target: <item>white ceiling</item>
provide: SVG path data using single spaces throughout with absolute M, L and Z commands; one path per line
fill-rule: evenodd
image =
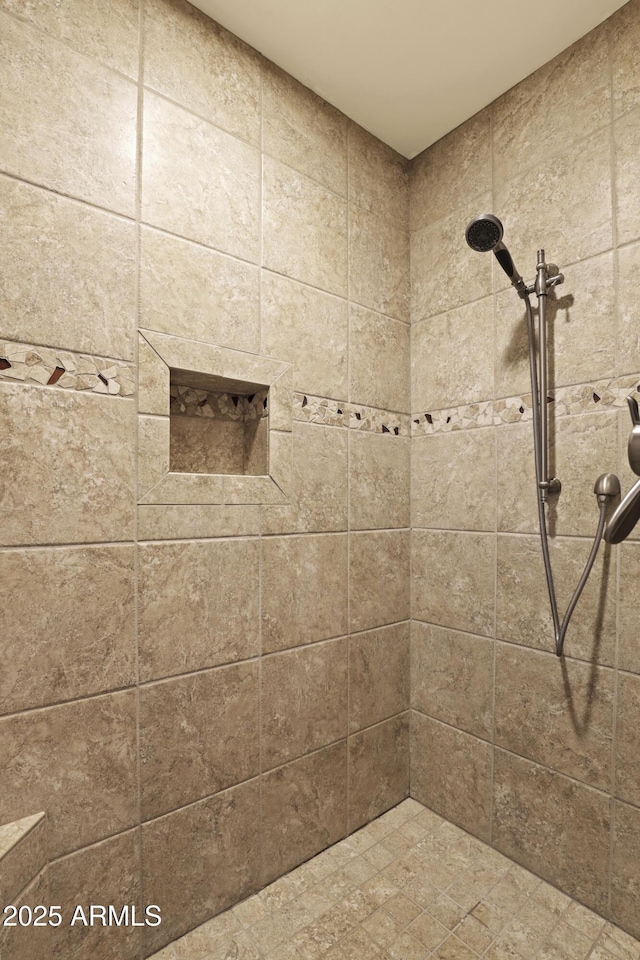
M 195 5 L 409 159 L 478 111 L 623 6 L 624 0 L 403 0 L 192 0 Z

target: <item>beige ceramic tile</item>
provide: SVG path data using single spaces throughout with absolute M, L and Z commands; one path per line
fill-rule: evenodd
M 21 892 L 42 869 L 48 862 L 47 840 L 48 836 L 48 824 L 45 813 L 40 813 L 0 827 L 0 899 L 4 905 L 14 903 Z
M 166 416 L 155 416 L 139 415 L 137 423 L 137 466 L 138 500 L 148 497 L 168 473 L 170 466 L 170 418 Z
M 350 434 L 350 518 L 351 530 L 363 529 L 409 527 L 409 492 L 410 440 L 392 436 L 353 431 Z
M 638 846 L 640 819 L 640 812 L 637 808 L 617 802 L 614 807 L 614 839 L 611 887 L 611 914 L 614 921 L 621 924 L 627 931 L 636 937 L 640 936 L 640 929 L 637 906 L 640 889 L 640 878 L 638 868 L 640 861 Z M 625 958 L 634 956 L 634 945 L 628 945 L 626 950 L 622 949 L 622 943 L 617 950 L 613 945 L 615 937 L 605 935 L 602 939 L 603 946 L 608 945 L 612 956 Z
M 2 65 L 0 80 L 4 103 L 2 121 L 4 135 L 0 149 L 0 168 L 5 172 L 130 216 L 134 215 L 137 89 L 134 84 L 5 14 L 0 12 L 0 61 Z M 78 90 L 87 91 L 84 98 L 78 98 Z
M 257 262 L 259 254 L 260 157 L 256 149 L 154 94 L 147 91 L 144 103 L 144 142 L 142 172 L 142 218 L 146 223 L 252 262 Z
M 144 825 L 142 829 L 143 887 L 147 902 L 162 904 L 163 922 L 160 926 L 145 928 L 145 951 L 146 955 L 256 891 L 260 885 L 259 818 L 259 784 L 253 780 Z M 167 871 L 168 860 L 172 870 Z
M 349 829 L 353 830 L 376 817 L 408 796 L 409 792 L 409 714 L 404 713 L 349 737 Z
M 3 544 L 30 544 L 88 542 L 104 540 L 124 540 L 132 536 L 133 450 L 134 405 L 130 401 L 96 396 L 78 396 L 65 391 L 2 383 L 0 387 L 0 419 L 5 426 L 0 443 L 3 466 L 0 483 L 4 488 L 5 518 L 1 537 Z
M 3 718 L 0 722 L 0 752 L 4 774 L 0 788 L 0 804 L 4 819 L 9 821 L 31 813 L 46 810 L 49 824 L 49 853 L 54 857 L 133 826 L 137 818 L 136 777 L 135 693 L 126 691 Z
M 488 739 L 492 738 L 493 716 L 493 679 L 494 645 L 493 640 L 449 630 L 414 621 L 411 636 L 411 704 L 414 709 L 474 735 Z
M 9 178 L 0 177 L 0 215 L 5 225 L 1 251 L 3 266 L 3 313 L 0 336 L 13 340 L 132 360 L 135 304 L 135 228 L 131 223 Z
M 490 109 L 481 111 L 423 152 L 411 163 L 410 210 L 411 230 L 415 231 L 449 215 L 468 198 L 486 194 L 491 190 L 491 118 Z
M 412 411 L 418 413 L 490 399 L 494 394 L 493 331 L 493 299 L 489 297 L 442 315 L 425 320 L 412 327 Z
M 458 210 L 439 221 L 414 232 L 411 236 L 411 319 L 413 323 L 428 317 L 437 315 L 488 296 L 492 290 L 492 265 L 486 256 L 481 256 L 470 250 L 465 240 L 465 227 L 472 217 L 491 210 L 491 193 L 484 193 L 465 203 Z
M 636 374 L 640 368 L 640 323 L 638 325 L 636 294 L 640 280 L 640 244 L 634 244 L 619 249 L 617 257 L 618 271 L 617 312 L 618 348 L 616 369 L 618 374 Z
M 260 281 L 257 267 L 183 240 L 143 227 L 141 233 L 140 290 L 140 325 L 145 328 L 194 340 L 202 340 L 241 350 L 258 352 L 260 332 Z
M 528 329 L 524 304 L 510 286 L 495 295 L 495 397 L 500 398 L 515 396 L 525 396 L 531 392 L 530 378 Z M 526 264 L 522 263 L 519 268 L 524 270 Z M 501 276 L 499 280 L 501 284 L 505 278 Z M 560 287 L 560 296 L 564 292 Z
M 610 817 L 608 798 L 603 794 L 537 765 L 496 749 L 494 761 L 494 789 L 493 842 L 498 849 L 537 874 L 551 879 L 570 895 L 579 897 L 582 902 L 601 912 L 606 909 Z M 567 809 L 572 811 L 571 817 L 567 817 Z
M 399 412 L 409 412 L 410 406 L 409 362 L 410 346 L 410 331 L 405 324 L 353 304 L 350 308 L 350 401 Z
M 413 520 L 414 526 L 485 531 L 495 530 L 496 502 L 495 480 L 496 472 L 496 432 L 493 428 L 468 430 L 412 439 L 412 500 Z
M 264 271 L 262 277 L 262 349 L 265 354 L 293 364 L 294 386 L 296 390 L 327 397 L 346 399 L 348 390 L 347 361 L 348 317 L 346 301 L 284 277 Z
M 611 50 L 613 73 L 613 93 L 615 114 L 619 115 L 640 104 L 640 72 L 637 53 L 638 43 L 639 6 L 637 0 L 633 0 L 617 11 L 610 20 Z
M 346 743 L 342 741 L 264 775 L 262 780 L 263 866 L 263 883 L 274 879 L 343 837 L 347 831 L 346 814 Z
M 50 960 L 52 947 L 51 936 L 52 928 L 47 926 L 37 927 L 33 925 L 26 927 L 20 927 L 19 922 L 15 927 L 3 927 L 0 931 L 0 949 L 2 953 L 3 960 Z M 47 869 L 43 869 L 38 875 L 21 894 L 15 903 L 17 907 L 25 906 L 31 909 L 31 917 L 37 905 L 51 903 L 50 888 Z
M 566 658 L 559 660 L 553 652 L 545 653 L 499 643 L 496 650 L 495 709 L 495 742 L 506 749 L 604 790 L 609 788 L 611 773 L 611 750 L 613 735 L 614 676 L 613 671 Z M 522 682 L 523 676 L 527 678 L 525 687 Z
M 182 505 L 159 505 L 139 506 L 138 511 L 138 535 L 140 540 L 188 539 L 207 537 L 255 536 L 260 533 L 260 507 L 255 505 Z
M 540 546 L 539 537 L 499 536 L 497 560 L 497 619 L 496 634 L 499 638 L 547 651 L 554 650 L 554 634 Z M 565 652 L 570 656 L 607 665 L 613 665 L 615 644 L 615 592 L 616 562 L 610 550 L 605 550 L 600 555 L 573 616 L 566 635 Z M 583 571 L 590 549 L 589 540 L 552 539 L 549 545 L 559 607 L 562 616 Z
M 640 109 L 636 108 L 614 123 L 614 137 L 616 161 L 615 166 L 617 243 L 625 243 L 638 239 L 640 232 L 638 225 L 638 212 L 640 205 L 638 193 L 638 146 L 640 142 Z
M 0 712 L 9 713 L 131 685 L 135 682 L 134 559 L 132 546 L 107 546 L 96 548 L 73 548 L 0 551 L 0 603 L 5 610 L 24 611 L 23 616 L 15 616 L 3 644 L 4 665 L 0 677 Z
M 372 213 L 394 222 L 401 228 L 407 229 L 409 220 L 409 197 L 408 174 L 409 165 L 406 159 L 356 124 L 349 123 L 349 201 Z
M 260 57 L 255 51 L 185 0 L 145 0 L 145 14 L 144 81 L 146 85 L 186 107 L 230 133 L 257 145 L 260 137 Z
M 637 601 L 637 586 L 640 573 L 640 544 L 626 543 L 621 547 L 619 602 L 619 654 L 618 667 L 622 669 L 640 673 L 640 652 L 638 644 L 638 632 L 640 624 L 640 614 Z
M 351 299 L 367 307 L 408 323 L 410 316 L 409 237 L 407 231 L 383 220 L 378 216 L 351 204 L 349 212 L 349 294 Z
M 139 333 L 138 338 L 138 412 L 158 416 L 168 416 L 170 411 L 170 372 L 168 367 L 159 355 Z
M 409 613 L 409 531 L 399 531 L 351 534 L 350 541 L 349 574 L 350 588 L 350 629 L 355 632 L 408 619 Z
M 474 835 L 487 839 L 490 831 L 491 791 L 491 766 L 492 748 L 484 742 L 413 711 L 411 721 L 411 755 L 416 759 L 412 772 L 412 796 Z M 459 788 L 463 782 L 465 786 L 464 791 Z
M 349 730 L 353 732 L 406 710 L 409 705 L 409 623 L 402 623 L 363 633 L 353 635 L 349 642 Z
M 335 194 L 284 164 L 268 157 L 264 160 L 263 183 L 263 262 L 267 268 L 340 296 L 347 296 L 347 223 L 346 202 Z
M 262 542 L 262 634 L 263 652 L 268 653 L 343 635 L 347 632 L 347 535 L 264 538 Z
M 249 539 L 142 544 L 139 549 L 139 647 L 141 680 L 149 680 L 252 657 L 258 653 L 258 602 L 259 550 L 257 541 Z M 187 604 L 180 602 L 183 597 L 190 598 Z
M 347 166 L 347 118 L 332 106 L 271 62 L 265 61 L 263 67 L 263 148 L 266 154 L 287 164 L 341 196 L 346 196 Z
M 345 638 L 278 653 L 263 659 L 261 687 L 262 707 L 262 765 L 265 770 L 282 764 L 345 737 L 347 732 L 348 675 L 347 642 Z
M 245 473 L 245 456 L 244 452 L 245 426 L 242 421 L 228 421 L 174 415 L 170 416 L 170 472 L 241 475 Z
M 251 778 L 259 772 L 259 670 L 258 663 L 253 662 L 214 669 L 142 687 L 140 694 L 140 733 L 142 818 L 147 820 Z
M 616 781 L 615 791 L 617 797 L 640 806 L 640 765 L 637 753 L 638 731 L 638 708 L 640 704 L 640 677 L 620 672 L 618 677 L 616 728 L 616 755 L 615 759 Z
M 495 537 L 485 534 L 415 530 L 413 536 L 413 615 L 418 619 L 486 636 L 493 635 L 494 616 Z

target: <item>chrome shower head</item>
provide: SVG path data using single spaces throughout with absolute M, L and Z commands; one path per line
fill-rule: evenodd
M 488 252 L 494 250 L 502 239 L 504 231 L 503 226 L 499 219 L 491 214 L 483 214 L 474 218 L 468 225 L 465 232 L 466 241 L 472 249 L 478 252 Z

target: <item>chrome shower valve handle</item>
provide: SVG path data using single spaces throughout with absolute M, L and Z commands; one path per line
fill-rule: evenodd
M 628 454 L 630 466 L 633 471 L 636 475 L 640 476 L 640 412 L 637 399 L 632 394 L 627 397 L 627 402 L 629 409 L 633 426 L 628 445 Z

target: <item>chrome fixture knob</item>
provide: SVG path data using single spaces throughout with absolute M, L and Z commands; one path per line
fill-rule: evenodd
M 618 477 L 612 473 L 603 473 L 596 481 L 594 487 L 594 492 L 598 497 L 602 496 L 607 497 L 614 497 L 619 495 L 621 491 L 621 487 Z
M 640 476 L 640 412 L 637 400 L 633 395 L 629 395 L 627 399 L 633 426 L 628 445 L 628 455 L 631 468 L 636 475 Z

